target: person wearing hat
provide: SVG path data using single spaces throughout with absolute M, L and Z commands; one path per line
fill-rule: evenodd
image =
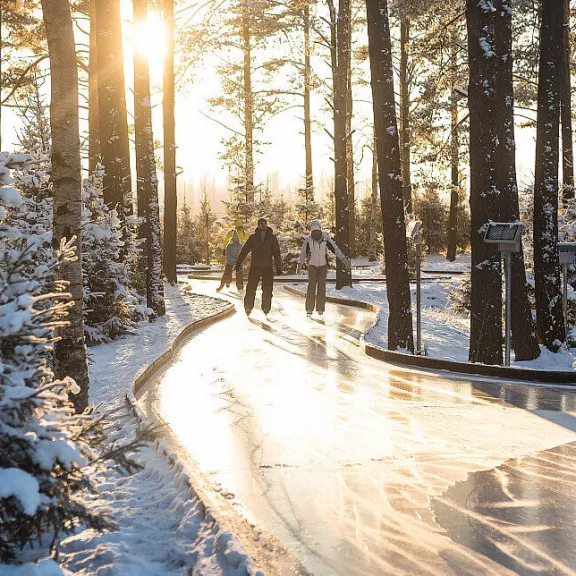
M 328 264 L 326 252 L 327 248 L 331 250 L 335 255 L 339 259 L 349 268 L 351 264 L 328 234 L 322 232 L 321 225 L 319 220 L 312 220 L 310 223 L 310 235 L 304 240 L 301 251 L 297 272 L 299 274 L 308 253 L 308 286 L 305 304 L 307 316 L 311 316 L 315 308 L 318 314 L 322 316 L 325 310 L 326 294 L 326 283 Z
M 267 317 L 271 308 L 275 265 L 277 275 L 282 275 L 282 266 L 280 250 L 278 240 L 264 218 L 260 218 L 255 232 L 248 238 L 241 251 L 236 262 L 237 273 L 247 255 L 251 253 L 251 262 L 244 301 L 244 307 L 247 315 L 250 315 L 254 306 L 255 297 L 259 282 L 262 281 L 262 310 Z
M 235 227 L 228 231 L 223 244 L 223 254 L 226 258 L 226 264 L 221 284 L 217 292 L 219 292 L 223 288 L 225 281 L 229 275 L 228 287 L 232 277 L 232 271 L 236 262 L 231 262 L 230 253 L 231 252 L 237 256 L 243 244 L 245 244 L 248 239 L 249 235 L 245 229 L 245 225 L 243 221 L 237 220 L 235 223 Z M 239 292 L 243 289 L 243 272 L 241 267 L 236 269 L 236 284 Z M 232 242 L 234 233 L 238 236 L 238 240 L 239 244 L 233 246 L 231 251 L 227 248 Z M 228 269 L 229 263 L 232 266 Z
M 231 240 L 228 244 L 225 249 L 226 263 L 220 286 L 215 291 L 220 292 L 225 286 L 229 288 L 232 280 L 232 274 L 238 257 L 242 248 L 237 230 L 233 230 Z M 239 293 L 243 290 L 243 279 L 241 271 L 236 271 L 236 286 Z

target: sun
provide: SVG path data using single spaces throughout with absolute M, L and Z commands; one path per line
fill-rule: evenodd
M 150 10 L 146 20 L 135 25 L 133 35 L 134 49 L 136 53 L 147 56 L 150 64 L 151 72 L 162 70 L 164 56 L 165 52 L 164 48 L 165 44 L 165 29 L 163 21 L 158 11 Z

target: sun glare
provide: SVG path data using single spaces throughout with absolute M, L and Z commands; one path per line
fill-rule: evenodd
M 150 11 L 145 22 L 138 23 L 134 29 L 134 48 L 137 53 L 147 56 L 152 69 L 161 69 L 163 63 L 165 40 L 164 24 L 159 13 L 155 11 Z

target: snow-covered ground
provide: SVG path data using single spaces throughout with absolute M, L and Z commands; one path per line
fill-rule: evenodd
M 458 254 L 454 262 L 449 262 L 444 254 L 436 254 L 426 255 L 423 267 L 423 271 L 429 271 L 460 272 L 465 272 L 470 270 L 470 253 L 466 254 Z
M 233 576 L 258 573 L 229 532 L 222 531 L 209 520 L 203 520 L 201 507 L 197 498 L 192 497 L 185 477 L 150 445 L 142 450 L 135 459 L 143 466 L 142 470 L 131 475 L 126 475 L 111 467 L 97 474 L 101 493 L 89 497 L 92 506 L 111 515 L 118 525 L 117 531 L 100 534 L 92 530 L 81 531 L 63 541 L 58 565 L 49 560 L 35 566 L 8 567 L 0 565 L 0 574 L 12 576 L 55 576 L 65 574 L 108 576 L 137 576 L 197 574 Z M 115 437 L 128 440 L 135 437 L 138 424 L 126 403 L 126 394 L 139 373 L 166 350 L 183 328 L 194 321 L 214 314 L 229 306 L 227 302 L 206 296 L 182 293 L 176 287 L 166 286 L 167 315 L 151 324 L 142 324 L 133 335 L 89 349 L 92 359 L 90 369 L 91 383 L 90 400 L 112 413 L 115 423 Z
M 449 280 L 422 284 L 422 338 L 429 357 L 461 362 L 468 362 L 469 321 L 467 317 L 458 314 L 451 308 L 446 296 L 455 285 L 455 281 Z M 386 347 L 388 307 L 385 284 L 359 284 L 337 291 L 334 286 L 328 286 L 327 291 L 330 296 L 373 303 L 378 305 L 380 309 L 378 320 L 366 335 L 366 341 L 377 346 Z M 515 362 L 512 355 L 512 367 L 523 368 L 570 371 L 576 369 L 576 349 L 565 349 L 556 354 L 552 353 L 542 346 L 539 359 L 527 362 Z M 411 286 L 412 299 L 415 307 L 415 287 Z M 302 284 L 299 288 L 305 290 L 307 285 Z

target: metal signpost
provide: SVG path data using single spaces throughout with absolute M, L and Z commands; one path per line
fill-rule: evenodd
M 559 262 L 562 267 L 563 285 L 563 312 L 566 331 L 568 332 L 567 294 L 568 278 L 568 265 L 576 265 L 576 242 L 558 242 L 559 250 Z
M 489 222 L 485 234 L 484 241 L 487 243 L 493 243 L 498 244 L 498 248 L 501 253 L 504 260 L 505 280 L 505 358 L 504 366 L 510 367 L 511 299 L 511 263 L 512 253 L 521 251 L 521 237 L 525 226 L 521 222 L 505 223 Z
M 422 227 L 421 221 L 412 221 L 408 223 L 406 235 L 413 240 L 416 247 L 416 310 L 417 324 L 416 355 L 422 355 L 421 337 L 421 248 L 423 240 Z

